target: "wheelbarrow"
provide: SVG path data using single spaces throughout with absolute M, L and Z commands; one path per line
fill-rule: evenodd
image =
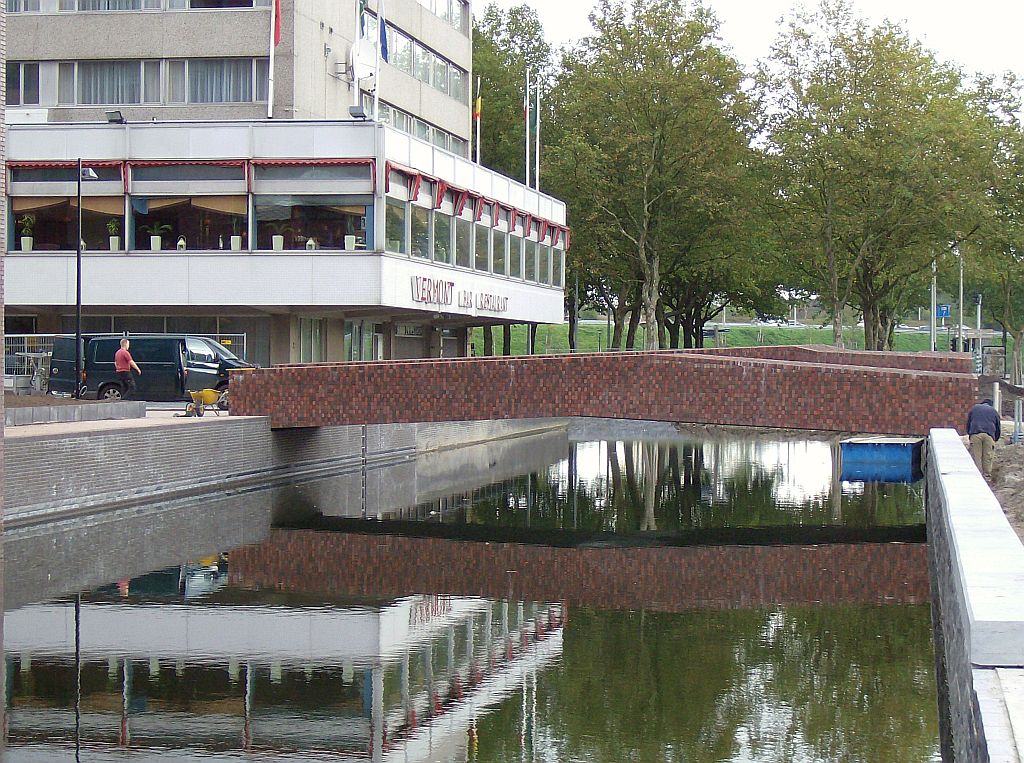
M 220 390 L 209 388 L 190 392 L 191 401 L 185 406 L 185 417 L 202 417 L 207 410 L 211 410 L 217 415 L 223 410 L 227 410 L 228 390 Z

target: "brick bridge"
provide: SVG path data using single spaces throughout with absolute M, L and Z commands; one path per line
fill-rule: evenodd
M 555 417 L 594 417 L 923 436 L 931 427 L 963 428 L 967 410 L 976 401 L 977 385 L 969 355 L 944 353 L 881 353 L 837 350 L 819 346 L 781 346 L 656 352 L 587 353 L 556 355 L 445 359 L 278 366 L 232 374 L 232 414 L 270 416 L 273 428 L 382 423 L 397 423 Z

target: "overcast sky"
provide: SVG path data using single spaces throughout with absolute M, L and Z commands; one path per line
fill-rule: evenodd
M 957 63 L 970 72 L 979 71 L 996 74 L 1008 70 L 1024 74 L 1024 47 L 1021 43 L 1021 35 L 1024 30 L 1024 3 L 1019 0 L 973 0 L 967 3 L 937 0 L 854 0 L 854 4 L 860 14 L 876 21 L 886 17 L 901 22 L 911 34 L 937 53 L 940 59 Z M 797 0 L 707 0 L 722 22 L 722 37 L 742 63 L 749 66 L 767 54 L 779 28 L 777 20 L 797 4 Z M 559 44 L 584 36 L 591 31 L 587 17 L 594 4 L 591 0 L 495 0 L 500 7 L 509 7 L 526 2 L 536 8 L 550 41 Z M 475 11 L 481 14 L 488 0 L 474 0 Z M 803 3 L 813 7 L 817 3 Z

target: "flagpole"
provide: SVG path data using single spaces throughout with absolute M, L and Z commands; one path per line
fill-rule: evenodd
M 535 153 L 534 158 L 535 162 L 534 183 L 535 187 L 539 192 L 540 160 L 541 145 L 540 141 L 541 123 L 541 116 L 540 105 L 541 99 L 540 76 L 538 71 L 535 88 L 536 90 L 535 96 L 536 102 L 535 117 L 536 121 L 535 146 Z
M 353 95 L 352 106 L 359 106 L 361 99 L 360 82 L 358 74 L 360 56 L 359 58 L 362 34 L 362 3 L 357 1 L 354 5 L 355 21 L 354 41 L 350 52 L 351 62 L 351 71 Z
M 531 111 L 530 96 L 530 70 L 528 66 L 526 70 L 525 84 L 524 113 L 526 138 L 525 145 L 525 185 L 530 188 L 531 182 L 531 172 L 530 161 L 531 157 L 530 142 L 530 115 Z
M 374 91 L 373 106 L 373 119 L 375 122 L 379 120 L 379 101 L 380 79 L 381 44 L 382 39 L 386 33 L 386 22 L 384 0 L 378 0 L 377 6 L 378 10 L 377 17 L 377 39 L 375 47 Z
M 276 30 L 278 15 L 279 4 L 280 0 L 275 0 L 270 8 L 269 41 L 268 74 L 268 88 L 267 119 L 273 119 L 273 113 L 275 82 L 274 70 L 275 66 Z
M 481 164 L 481 134 L 482 112 L 482 88 L 481 77 L 477 76 L 477 95 L 474 106 L 474 110 L 476 113 L 476 163 Z

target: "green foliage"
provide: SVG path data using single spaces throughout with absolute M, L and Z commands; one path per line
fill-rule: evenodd
M 28 237 L 32 236 L 36 221 L 36 217 L 30 213 L 26 213 L 16 220 L 21 229 L 21 235 Z

